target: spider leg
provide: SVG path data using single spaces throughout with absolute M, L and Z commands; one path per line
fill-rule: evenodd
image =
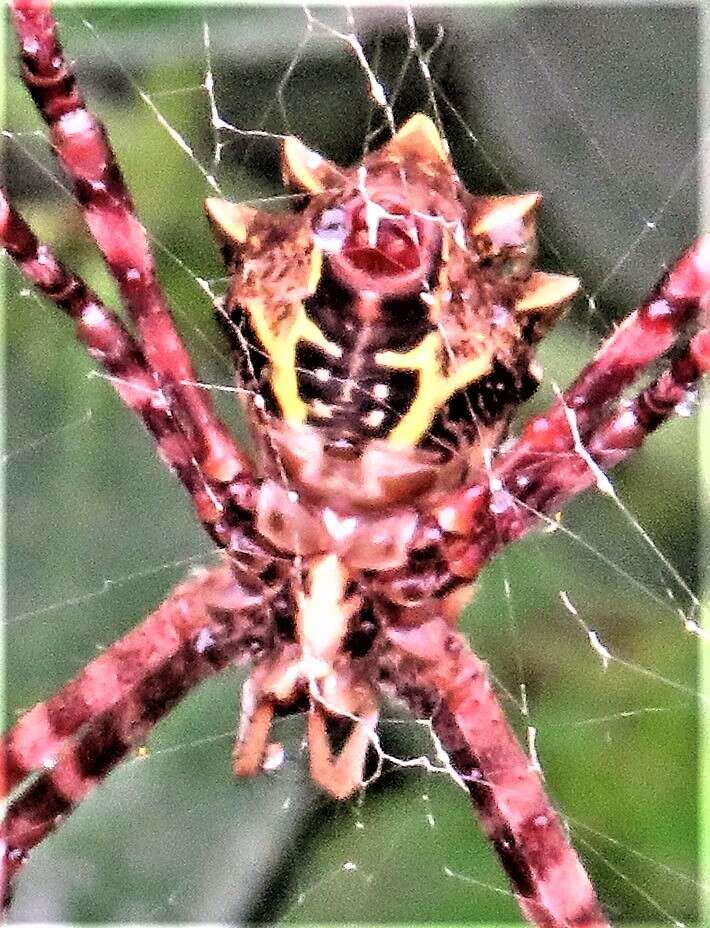
M 691 341 L 688 347 L 654 380 L 630 400 L 621 402 L 610 410 L 605 418 L 581 434 L 577 428 L 573 410 L 568 410 L 573 446 L 567 454 L 543 454 L 531 465 L 521 467 L 519 459 L 508 460 L 504 453 L 494 469 L 497 477 L 507 486 L 517 485 L 516 501 L 524 505 L 530 513 L 550 514 L 566 504 L 572 497 L 595 483 L 604 489 L 603 473 L 620 463 L 641 446 L 647 437 L 666 421 L 693 401 L 703 369 L 694 356 L 697 342 Z
M 511 882 L 522 911 L 531 922 L 543 928 L 603 928 L 610 925 L 599 904 L 590 881 L 569 840 L 566 829 L 546 795 L 538 769 L 519 744 L 494 691 L 486 665 L 444 618 L 435 618 L 417 627 L 390 625 L 387 636 L 393 647 L 380 658 L 386 686 L 406 702 L 418 718 L 429 718 L 453 771 L 469 795 L 485 830 Z
M 275 712 L 275 704 L 273 698 L 262 691 L 264 676 L 263 667 L 254 671 L 243 685 L 239 729 L 232 756 L 233 773 L 239 777 L 254 777 L 262 771 L 267 751 L 268 739 Z
M 523 535 L 581 491 L 603 480 L 603 472 L 620 462 L 691 398 L 702 376 L 710 371 L 710 237 L 701 238 L 665 275 L 648 298 L 603 345 L 594 359 L 545 414 L 532 419 L 513 446 L 499 454 L 480 481 L 444 500 L 435 511 L 447 568 L 441 592 L 441 616 L 416 627 L 393 623 L 387 631 L 394 650 L 380 658 L 386 684 L 407 701 L 417 715 L 428 716 L 455 770 L 479 811 L 484 826 L 512 882 L 524 913 L 537 926 L 600 926 L 608 924 L 585 873 L 527 755 L 518 744 L 493 691 L 486 666 L 451 627 L 451 619 L 466 580 L 474 579 L 494 554 Z M 655 379 L 627 403 L 620 396 L 651 363 L 669 351 L 687 327 L 697 321 L 701 327 Z M 414 561 L 388 579 L 385 596 L 400 603 L 418 573 Z M 423 547 L 436 529 L 424 521 L 420 530 Z
M 75 193 L 91 234 L 106 261 L 137 330 L 148 365 L 154 371 L 198 463 L 208 477 L 225 483 L 250 472 L 250 464 L 216 415 L 208 398 L 196 385 L 196 377 L 188 355 L 181 342 L 156 276 L 155 264 L 145 228 L 141 225 L 103 125 L 87 107 L 78 87 L 74 71 L 59 42 L 50 0 L 13 0 L 11 10 L 21 50 L 22 77 L 40 113 L 47 124 L 55 154 L 73 182 Z
M 448 562 L 455 576 L 474 578 L 497 551 L 521 537 L 539 523 L 540 516 L 551 515 L 581 491 L 599 482 L 601 473 L 619 463 L 642 444 L 646 437 L 691 400 L 703 376 L 710 373 L 710 235 L 699 239 L 663 277 L 649 298 L 623 322 L 577 379 L 546 412 L 530 420 L 513 446 L 496 457 L 486 478 L 447 499 L 438 508 L 437 519 L 445 534 Z M 622 393 L 654 361 L 667 352 L 692 321 L 700 321 L 700 329 L 657 378 L 628 402 L 619 399 Z
M 697 389 L 699 367 L 704 366 L 705 371 L 710 371 L 710 328 L 696 336 L 687 349 L 647 387 L 598 426 L 589 436 L 586 443 L 590 456 L 604 470 L 610 469 L 642 445 L 645 438 L 694 400 Z
M 12 877 L 33 847 L 58 826 L 99 782 L 145 737 L 156 722 L 192 688 L 233 661 L 244 659 L 269 645 L 273 619 L 266 595 L 243 589 L 226 562 L 179 585 L 168 599 L 140 625 L 97 657 L 80 674 L 46 702 L 36 706 L 19 719 L 0 744 L 0 780 L 3 796 L 20 785 L 30 774 L 41 772 L 10 804 L 0 830 L 4 845 L 3 884 L 7 898 Z
M 235 579 L 227 562 L 179 585 L 162 605 L 138 626 L 108 648 L 79 674 L 45 702 L 39 704 L 20 717 L 0 742 L 3 768 L 0 795 L 5 796 L 32 772 L 52 765 L 54 759 L 72 737 L 96 714 L 104 712 L 131 692 L 144 676 L 153 672 L 173 656 L 179 648 L 191 643 L 208 643 L 226 621 L 230 626 L 237 623 L 237 612 L 263 605 L 263 597 L 248 596 Z M 245 636 L 255 633 L 253 619 L 242 626 Z M 225 621 L 220 618 L 219 609 L 225 610 Z
M 663 276 L 640 307 L 629 315 L 603 344 L 593 359 L 549 410 L 529 422 L 520 437 L 513 452 L 508 454 L 508 461 L 539 453 L 568 450 L 570 446 L 569 410 L 573 411 L 577 429 L 582 439 L 607 415 L 610 406 L 616 403 L 623 392 L 655 361 L 671 349 L 682 334 L 694 323 L 699 323 L 700 330 L 691 340 L 687 363 L 694 365 L 693 379 L 697 380 L 710 369 L 710 234 L 697 240 Z
M 139 417 L 155 440 L 160 456 L 176 474 L 188 491 L 198 515 L 217 542 L 222 542 L 214 528 L 222 509 L 214 504 L 222 494 L 222 487 L 209 479 L 196 461 L 184 435 L 174 417 L 156 375 L 150 368 L 140 347 L 115 313 L 107 308 L 83 280 L 60 263 L 49 246 L 40 243 L 28 225 L 7 200 L 4 192 L 0 187 L 0 247 L 4 248 L 28 279 L 52 302 L 74 320 L 78 339 L 83 343 L 92 357 L 100 362 L 125 405 Z

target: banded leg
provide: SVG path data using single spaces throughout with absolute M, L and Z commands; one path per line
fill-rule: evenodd
M 613 467 L 642 445 L 646 437 L 695 399 L 700 371 L 710 372 L 710 329 L 696 337 L 695 343 L 650 385 L 596 429 L 587 439 L 587 448 L 592 458 L 604 470 Z
M 75 322 L 76 334 L 93 358 L 100 362 L 125 405 L 139 417 L 153 437 L 162 460 L 174 471 L 189 493 L 198 516 L 218 543 L 214 526 L 223 509 L 224 487 L 207 477 L 194 458 L 192 450 L 173 416 L 157 377 L 150 368 L 140 347 L 115 313 L 108 309 L 83 280 L 60 263 L 48 245 L 40 243 L 25 221 L 7 200 L 4 190 L 0 189 L 0 244 L 34 286 Z
M 246 591 L 235 578 L 227 562 L 180 585 L 165 603 L 134 630 L 114 644 L 52 698 L 35 707 L 19 719 L 0 744 L 2 795 L 6 795 L 30 774 L 42 771 L 37 779 L 11 803 L 0 830 L 4 844 L 3 883 L 5 893 L 10 893 L 12 877 L 35 845 L 48 835 L 149 731 L 170 708 L 200 682 L 224 668 L 229 662 L 247 658 L 267 646 L 273 620 L 268 596 Z
M 605 928 L 609 925 L 584 868 L 572 846 L 561 820 L 545 794 L 540 775 L 518 742 L 497 699 L 486 666 L 445 620 L 435 618 L 416 628 L 391 626 L 387 631 L 392 650 L 381 660 L 388 687 L 407 703 L 418 718 L 430 717 L 432 726 L 468 793 L 484 828 L 510 880 L 525 917 L 540 928 Z
M 699 239 L 664 276 L 652 295 L 605 343 L 598 354 L 549 411 L 531 420 L 513 446 L 495 459 L 490 474 L 469 489 L 445 501 L 438 511 L 438 522 L 447 534 L 448 562 L 454 574 L 471 579 L 476 576 L 495 553 L 539 524 L 539 515 L 551 515 L 578 493 L 597 483 L 599 473 L 617 465 L 644 443 L 644 439 L 692 399 L 703 377 L 710 372 L 710 235 Z M 619 401 L 620 394 L 655 359 L 669 350 L 686 326 L 697 320 L 702 326 L 660 375 L 629 402 Z
M 0 796 L 5 796 L 32 772 L 51 765 L 70 739 L 95 715 L 109 709 L 133 690 L 140 680 L 160 667 L 181 647 L 192 643 L 196 648 L 220 634 L 225 623 L 236 627 L 243 636 L 247 651 L 251 641 L 259 643 L 266 627 L 266 596 L 246 592 L 236 579 L 227 562 L 179 585 L 164 603 L 137 627 L 108 648 L 78 675 L 44 703 L 39 704 L 22 716 L 0 742 L 0 760 L 3 766 Z
M 690 363 L 694 364 L 696 380 L 710 369 L 710 234 L 698 239 L 665 274 L 639 308 L 629 315 L 603 344 L 593 359 L 547 412 L 530 420 L 511 452 L 505 455 L 507 467 L 515 468 L 522 458 L 540 453 L 570 450 L 569 409 L 574 415 L 577 429 L 582 440 L 607 416 L 609 408 L 617 403 L 622 393 L 655 361 L 671 349 L 682 334 L 696 322 L 701 330 L 692 338 L 687 355 Z
M 169 401 L 170 409 L 185 435 L 202 470 L 211 479 L 226 483 L 250 471 L 248 462 L 218 418 L 207 396 L 195 385 L 196 379 L 189 357 L 180 340 L 156 276 L 155 264 L 145 229 L 139 221 L 103 124 L 87 108 L 71 65 L 66 58 L 58 38 L 50 0 L 12 0 L 11 11 L 20 46 L 23 79 L 49 131 L 55 153 L 74 184 L 75 193 L 91 233 L 118 284 L 119 290 L 138 332 L 145 356 Z
M 103 304 L 82 279 L 61 264 L 47 245 L 40 242 L 0 189 L 0 247 L 4 248 L 32 284 L 60 309 L 75 321 L 77 336 L 92 357 L 101 363 L 124 403 L 138 415 L 155 440 L 160 459 L 176 473 L 188 492 L 198 518 L 217 545 L 230 553 L 235 561 L 259 572 L 273 566 L 276 559 L 274 550 L 256 534 L 251 525 L 258 487 L 249 471 L 240 472 L 229 481 L 221 481 L 208 475 L 194 456 L 194 450 L 174 415 L 174 409 L 166 399 L 164 385 L 147 363 L 144 352 L 116 315 Z

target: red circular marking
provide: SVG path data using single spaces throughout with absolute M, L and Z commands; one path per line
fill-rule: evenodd
M 372 292 L 380 296 L 392 296 L 418 292 L 422 289 L 431 270 L 434 254 L 441 239 L 435 217 L 429 219 L 424 211 L 415 210 L 414 206 L 386 192 L 378 196 L 374 194 L 366 200 L 359 194 L 341 209 L 345 227 L 341 245 L 329 255 L 331 267 L 342 282 L 358 292 Z
M 385 276 L 389 277 L 413 271 L 420 267 L 421 259 L 419 242 L 420 234 L 416 222 L 398 210 L 389 215 L 377 216 L 373 219 L 368 216 L 368 208 L 363 205 L 355 213 L 352 218 L 350 231 L 343 245 L 341 254 L 356 268 L 375 277 Z M 402 219 L 396 218 L 397 214 L 401 215 Z

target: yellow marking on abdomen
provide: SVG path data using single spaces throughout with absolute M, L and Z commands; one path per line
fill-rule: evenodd
M 290 424 L 303 424 L 306 420 L 308 408 L 299 395 L 296 365 L 296 349 L 299 342 L 304 341 L 316 345 L 332 356 L 341 356 L 342 348 L 328 340 L 321 330 L 307 315 L 302 302 L 294 302 L 285 318 L 275 330 L 269 322 L 263 300 L 253 299 L 244 302 L 244 308 L 249 315 L 255 333 L 269 357 L 271 364 L 271 385 L 285 421 Z M 314 292 L 320 276 L 321 256 L 319 250 L 314 250 L 307 285 L 307 294 Z
M 421 342 L 409 351 L 403 353 L 388 351 L 378 353 L 375 358 L 377 363 L 386 368 L 413 371 L 419 373 L 419 379 L 416 396 L 408 411 L 388 436 L 388 444 L 401 449 L 415 446 L 431 425 L 435 415 L 451 396 L 488 373 L 492 367 L 492 351 L 460 364 L 449 376 L 443 372 L 443 345 L 439 334 L 432 332 L 423 338 Z

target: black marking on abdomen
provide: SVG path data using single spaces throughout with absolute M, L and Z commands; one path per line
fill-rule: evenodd
M 335 342 L 343 348 L 344 355 L 351 354 L 364 325 L 353 309 L 358 295 L 340 284 L 325 267 L 316 291 L 304 304 L 307 315 L 316 323 L 328 340 Z M 417 295 L 400 298 L 380 299 L 378 306 L 378 317 L 372 324 L 370 347 L 373 352 L 388 350 L 403 352 L 415 347 L 432 328 L 427 307 Z
M 530 375 L 527 364 L 523 371 L 516 370 L 496 359 L 490 372 L 451 396 L 446 404 L 435 417 L 431 426 L 420 443 L 423 447 L 440 448 L 444 444 L 450 447 L 460 447 L 472 444 L 478 439 L 480 428 L 490 426 L 498 421 L 509 418 L 515 408 L 530 397 L 538 386 L 537 380 Z
M 431 329 L 427 310 L 418 296 L 380 301 L 368 322 L 359 318 L 355 309 L 356 295 L 344 287 L 325 270 L 317 291 L 305 304 L 307 314 L 329 340 L 341 349 L 340 357 L 335 357 L 311 344 L 302 343 L 297 346 L 296 358 L 299 395 L 309 408 L 307 422 L 325 432 L 328 440 L 358 448 L 369 440 L 386 438 L 407 412 L 417 393 L 418 377 L 414 372 L 387 369 L 376 363 L 376 355 L 383 351 L 405 352 L 416 346 Z
M 276 417 L 281 417 L 282 413 L 271 384 L 271 367 L 269 354 L 262 346 L 252 326 L 248 312 L 238 305 L 231 305 L 226 312 L 217 314 L 217 318 L 228 339 L 232 352 L 237 382 L 248 392 L 262 397 L 265 411 Z
M 367 440 L 385 438 L 406 413 L 416 393 L 418 378 L 414 372 L 384 369 L 375 363 L 374 354 L 369 350 L 360 354 L 357 372 L 352 370 L 353 358 L 334 359 L 313 345 L 301 343 L 297 348 L 296 357 L 299 394 L 309 408 L 308 423 L 325 431 L 332 440 L 345 440 L 357 445 Z

